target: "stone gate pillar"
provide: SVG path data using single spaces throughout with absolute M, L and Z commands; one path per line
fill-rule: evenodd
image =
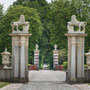
M 55 49 L 53 51 L 53 68 L 54 70 L 57 64 L 58 66 L 58 52 L 56 43 L 54 47 Z
M 85 25 L 86 22 L 82 22 L 76 21 L 78 22 L 74 21 L 76 17 L 74 14 L 71 19 L 72 19 L 70 23 L 69 21 L 67 27 L 69 31 L 67 32 L 69 33 L 65 34 L 68 38 L 68 70 L 67 81 L 74 82 L 82 82 L 84 78 L 84 48 L 85 36 L 87 36 L 87 34 L 85 34 L 85 27 L 86 23 Z M 79 30 L 78 31 L 74 31 L 74 26 L 79 26 L 79 27 Z M 81 27 L 83 27 L 83 31 L 81 31 Z M 80 27 L 79 24 L 81 23 L 82 24 Z
M 14 81 L 19 82 L 24 82 L 28 81 L 28 40 L 30 35 L 28 31 L 29 29 L 29 22 L 23 22 L 25 21 L 24 16 L 25 15 L 21 15 L 20 18 L 20 20 L 16 22 L 13 22 L 12 25 L 12 30 L 13 30 L 11 34 L 10 35 L 12 38 L 12 52 L 13 56 L 12 67 L 12 73 L 13 71 L 12 76 L 14 80 Z M 18 27 L 17 25 L 22 25 L 23 29 L 22 31 L 18 30 Z M 16 26 L 17 27 L 17 31 L 14 30 L 14 26 Z M 27 32 L 26 30 L 27 28 Z
M 36 50 L 34 52 L 34 65 L 36 65 L 39 70 L 39 52 L 38 47 L 39 49 L 38 44 L 36 44 Z

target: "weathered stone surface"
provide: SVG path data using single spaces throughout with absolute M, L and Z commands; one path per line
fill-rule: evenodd
M 28 81 L 28 46 L 29 36 L 31 36 L 31 34 L 29 34 L 29 22 L 25 22 L 25 18 L 24 15 L 21 15 L 19 21 L 13 22 L 11 23 L 12 29 L 12 33 L 10 35 L 12 38 L 12 53 L 13 57 L 12 64 L 12 72 L 13 70 L 12 75 L 13 81 L 19 82 L 23 82 L 26 81 L 24 82 Z M 18 28 L 18 26 L 22 26 L 23 30 L 21 32 Z M 16 31 L 14 30 L 15 26 L 17 30 Z
M 53 52 L 53 69 L 55 69 L 55 68 L 58 64 L 58 54 L 57 45 L 55 44 Z
M 36 50 L 34 52 L 34 65 L 36 65 L 39 70 L 39 54 L 40 50 L 38 50 L 39 47 L 37 43 L 36 45 Z
M 67 33 L 69 34 L 65 34 L 68 38 L 68 77 L 69 79 L 68 80 L 75 82 L 82 78 L 83 80 L 84 76 L 84 39 L 86 35 L 87 37 L 87 34 L 83 33 L 79 34 L 81 33 Z
M 11 81 L 12 69 L 0 69 L 0 81 Z
M 55 71 L 45 70 L 41 70 L 39 71 L 30 71 L 29 74 L 30 82 L 26 84 L 19 84 L 15 83 L 17 84 L 12 84 L 8 85 L 5 87 L 1 89 L 0 90 L 90 90 L 90 86 L 87 84 L 75 84 L 71 85 L 64 82 L 66 78 L 66 76 L 65 72 L 61 71 Z

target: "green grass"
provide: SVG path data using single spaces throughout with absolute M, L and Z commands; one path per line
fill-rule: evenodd
M 0 88 L 1 88 L 11 83 L 5 82 L 0 82 Z

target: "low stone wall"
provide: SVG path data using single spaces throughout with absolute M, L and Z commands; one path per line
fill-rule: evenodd
M 8 82 L 6 81 L 11 82 L 11 79 L 12 75 L 11 77 L 12 73 L 12 69 L 5 69 L 1 68 L 3 69 L 0 68 L 0 81 L 3 81 Z
M 90 70 L 86 69 L 84 71 L 84 79 L 83 80 L 79 79 L 77 79 L 76 83 L 90 83 Z M 66 73 L 66 82 L 70 82 L 71 84 L 70 79 L 69 77 L 68 79 L 68 70 Z
M 86 83 L 90 83 L 90 70 L 88 69 L 87 68 L 84 72 L 84 78 L 85 76 L 84 80 Z

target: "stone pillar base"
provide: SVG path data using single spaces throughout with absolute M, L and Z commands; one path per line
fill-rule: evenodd
M 74 84 L 77 83 L 84 83 L 85 82 L 84 78 L 75 78 L 77 79 L 68 77 L 68 72 L 66 72 L 66 82 Z
M 15 78 L 15 77 L 11 79 L 11 82 L 16 82 L 21 83 L 25 83 L 29 81 L 28 78 Z
M 76 78 L 70 78 L 70 82 L 72 83 L 76 83 L 77 82 Z
M 77 83 L 84 83 L 84 78 L 77 78 Z
M 90 69 L 88 69 L 84 70 L 85 74 L 84 72 L 84 80 L 86 83 L 90 83 Z
M 11 82 L 11 77 L 12 69 L 0 69 L 0 81 L 7 82 Z

